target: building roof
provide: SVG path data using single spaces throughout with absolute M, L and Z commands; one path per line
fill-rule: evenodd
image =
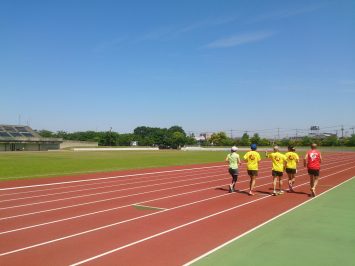
M 3 142 L 9 142 L 13 141 L 18 142 L 18 141 L 23 142 L 29 141 L 31 142 L 35 141 L 36 142 L 43 142 L 41 141 L 48 142 L 62 142 L 62 139 L 58 138 L 42 138 L 38 133 L 33 130 L 28 126 L 20 125 L 8 125 L 0 124 L 0 141 Z

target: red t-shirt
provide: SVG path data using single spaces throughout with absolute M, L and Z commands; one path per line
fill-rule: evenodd
M 307 152 L 307 168 L 310 169 L 319 170 L 320 168 L 320 152 L 316 150 L 311 150 Z

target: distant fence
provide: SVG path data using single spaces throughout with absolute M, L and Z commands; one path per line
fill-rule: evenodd
M 156 151 L 160 149 L 158 148 L 145 148 L 141 147 L 143 148 L 76 148 L 72 149 L 75 151 Z
M 98 142 L 82 141 L 78 141 L 64 140 L 60 145 L 60 149 L 62 149 L 74 147 L 98 147 Z

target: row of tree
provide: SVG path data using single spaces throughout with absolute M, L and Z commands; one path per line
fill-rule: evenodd
M 355 146 L 355 136 L 354 134 L 349 137 L 339 138 L 335 135 L 330 136 L 321 138 L 317 137 L 313 137 L 306 136 L 299 138 L 284 138 L 280 140 L 273 140 L 262 138 L 256 133 L 251 137 L 245 132 L 241 138 L 233 139 L 228 137 L 225 132 L 219 132 L 211 135 L 211 138 L 207 141 L 204 142 L 204 145 L 229 146 L 233 145 L 244 146 L 248 146 L 253 143 L 263 146 L 277 145 L 284 146 L 292 145 L 295 146 L 308 146 L 312 143 L 316 143 L 320 146 Z
M 65 140 L 88 141 L 93 141 L 98 142 L 100 146 L 129 146 L 133 142 L 137 142 L 141 146 L 158 146 L 162 148 L 178 148 L 187 145 L 194 145 L 196 143 L 194 138 L 186 135 L 185 131 L 179 126 L 175 126 L 168 128 L 161 128 L 140 126 L 136 128 L 133 133 L 120 134 L 112 131 L 99 132 L 93 131 L 89 131 L 69 133 L 64 131 L 53 132 L 46 130 L 36 131 L 43 137 L 49 137 L 62 138 Z
M 282 146 L 294 145 L 295 146 L 307 146 L 312 143 L 316 143 L 321 146 L 355 146 L 355 135 L 345 138 L 339 138 L 336 136 L 331 136 L 323 138 L 312 138 L 308 136 L 295 139 L 286 138 L 279 140 L 270 140 L 265 138 L 261 138 L 257 133 L 250 137 L 246 132 L 241 138 L 231 138 L 227 136 L 225 132 L 219 132 L 212 134 L 209 139 L 202 141 L 196 141 L 194 136 L 187 136 L 182 127 L 178 126 L 173 126 L 169 128 L 162 128 L 141 126 L 134 129 L 133 133 L 120 134 L 116 132 L 110 131 L 100 132 L 92 131 L 76 132 L 70 133 L 63 131 L 53 132 L 46 130 L 37 131 L 43 137 L 51 137 L 62 138 L 65 140 L 92 141 L 98 142 L 100 146 L 128 146 L 135 141 L 141 146 L 158 146 L 164 148 L 178 148 L 187 145 L 195 145 L 199 144 L 203 146 L 231 146 L 235 145 L 240 146 L 248 146 L 252 143 L 256 143 L 260 146 L 268 146 L 276 144 Z

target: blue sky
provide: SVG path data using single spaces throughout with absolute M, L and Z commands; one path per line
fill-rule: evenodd
M 0 88 L 1 94 L 0 123 L 16 124 L 20 121 L 37 129 L 76 131 L 83 130 L 107 130 L 111 127 L 118 132 L 130 132 L 137 126 L 169 127 L 173 125 L 180 125 L 188 131 L 246 130 L 276 128 L 306 128 L 311 125 L 330 126 L 343 124 L 348 127 L 355 126 L 355 107 L 355 2 L 350 0 L 324 1 L 196 1 L 108 1 L 80 0 L 64 1 L 19 1 L 1 0 L 0 5 Z

